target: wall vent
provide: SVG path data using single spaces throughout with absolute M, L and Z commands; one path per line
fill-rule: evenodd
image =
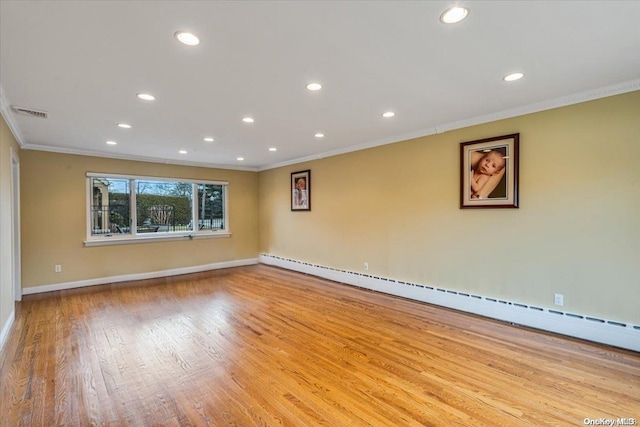
M 38 110 L 21 107 L 16 106 L 12 106 L 11 109 L 17 114 L 33 117 L 38 118 L 44 118 L 44 119 L 48 118 L 48 113 L 45 111 Z

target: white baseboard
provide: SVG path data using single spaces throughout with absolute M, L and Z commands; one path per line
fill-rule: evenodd
M 0 352 L 1 352 L 8 337 L 10 329 L 14 322 L 15 318 L 15 310 L 12 310 L 9 317 L 5 323 L 2 328 L 2 330 L 0 333 Z
M 259 260 L 255 258 L 229 261 L 189 267 L 167 270 L 114 276 L 84 280 L 23 288 L 23 295 L 70 289 L 82 287 L 129 281 L 141 280 L 179 275 L 206 271 L 234 267 L 252 265 L 258 264 Z
M 640 352 L 640 325 L 633 325 L 582 314 L 571 313 L 537 306 L 450 290 L 422 284 L 399 281 L 392 279 L 336 269 L 266 254 L 260 254 L 260 262 L 324 278 L 346 284 L 441 306 L 538 329 Z

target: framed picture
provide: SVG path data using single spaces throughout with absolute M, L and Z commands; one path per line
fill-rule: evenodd
M 461 177 L 460 186 L 460 208 L 518 208 L 519 147 L 519 133 L 460 143 L 460 173 Z
M 311 174 L 310 170 L 305 170 L 291 173 L 291 211 L 311 211 Z

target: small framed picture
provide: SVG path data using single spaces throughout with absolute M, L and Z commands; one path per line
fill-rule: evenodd
M 461 170 L 460 195 L 460 208 L 518 208 L 519 147 L 519 133 L 460 143 L 460 166 Z
M 311 171 L 308 170 L 291 173 L 291 211 L 311 211 Z

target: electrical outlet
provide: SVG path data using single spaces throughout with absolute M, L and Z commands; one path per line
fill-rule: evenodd
M 554 297 L 554 302 L 556 306 L 563 306 L 563 295 L 561 294 L 555 294 Z
M 368 262 L 365 262 L 364 265 L 364 270 L 367 271 L 368 271 L 369 267 L 369 266 Z
M 62 266 L 60 265 L 55 265 L 54 270 L 56 273 L 60 273 L 62 270 Z

